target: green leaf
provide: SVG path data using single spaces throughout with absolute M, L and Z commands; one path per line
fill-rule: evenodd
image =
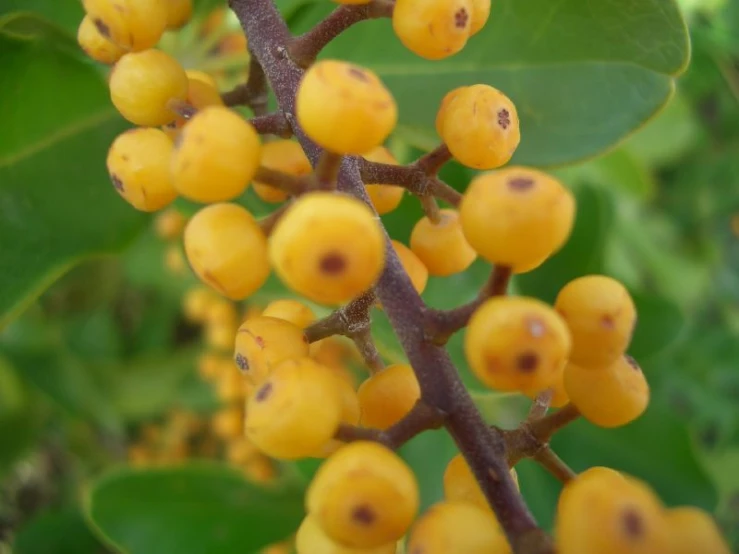
M 0 328 L 74 263 L 87 257 L 118 251 L 130 242 L 147 218 L 122 201 L 110 185 L 105 168 L 106 149 L 125 125 L 111 107 L 105 84 L 95 68 L 37 42 L 12 40 L 0 33 L 0 118 L 4 124 L 4 132 L 0 136 L 0 245 L 0 268 Z
M 34 517 L 19 530 L 14 542 L 14 553 L 19 554 L 100 554 L 101 546 L 88 528 L 80 512 L 75 509 L 55 511 L 48 511 Z
M 444 430 L 424 432 L 413 439 L 401 448 L 399 452 L 403 458 L 411 467 L 418 481 L 421 497 L 421 512 L 434 503 L 442 500 L 444 496 L 443 487 L 443 475 L 446 467 L 451 459 L 459 452 L 450 435 Z
M 16 12 L 33 12 L 37 14 L 48 21 L 52 21 L 61 28 L 65 30 L 69 37 L 74 37 L 78 26 L 84 16 L 84 12 L 81 0 L 4 0 L 0 5 L 0 15 Z
M 30 449 L 37 437 L 39 424 L 38 415 L 32 410 L 33 406 L 29 401 L 28 392 L 19 378 L 15 370 L 6 359 L 0 357 L 0 477 L 13 466 L 14 462 Z
M 236 469 L 224 465 L 200 463 L 180 467 L 139 470 L 124 469 L 112 472 L 94 482 L 85 499 L 85 512 L 101 537 L 114 548 L 132 554 L 149 554 L 153 552 L 177 552 L 181 554 L 210 554 L 255 553 L 266 546 L 284 539 L 296 530 L 303 515 L 303 492 L 295 487 L 277 486 L 264 487 L 250 482 Z
M 675 341 L 685 326 L 685 316 L 676 304 L 658 296 L 632 292 L 631 294 L 637 309 L 638 319 L 634 334 L 628 353 L 639 361 L 644 360 L 659 353 Z
M 48 44 L 80 58 L 84 55 L 73 36 L 65 29 L 54 23 L 30 12 L 14 12 L 0 17 L 0 31 L 10 37 L 23 40 L 45 40 Z
M 351 60 L 374 69 L 394 93 L 400 108 L 400 133 L 417 144 L 427 148 L 439 142 L 433 127 L 434 116 L 445 93 L 458 86 L 487 83 L 505 92 L 516 103 L 521 119 L 522 142 L 514 158 L 516 164 L 551 165 L 571 162 L 594 155 L 613 146 L 642 125 L 666 104 L 674 89 L 674 77 L 684 71 L 689 55 L 688 36 L 677 5 L 672 0 L 632 0 L 621 2 L 591 2 L 587 0 L 527 0 L 500 0 L 494 4 L 490 20 L 483 30 L 470 40 L 462 52 L 446 60 L 431 62 L 423 60 L 403 47 L 386 20 L 371 21 L 355 26 L 328 46 L 324 56 Z M 325 13 L 326 9 L 316 8 L 312 22 Z

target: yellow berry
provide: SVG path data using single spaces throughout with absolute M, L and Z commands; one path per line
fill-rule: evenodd
M 226 452 L 226 459 L 232 464 L 239 465 L 243 465 L 259 456 L 259 453 L 255 446 L 245 437 L 239 437 L 236 439 L 229 441 Z
M 219 399 L 225 403 L 233 403 L 244 399 L 245 395 L 245 389 L 244 378 L 233 365 L 228 371 L 224 371 L 219 377 L 216 386 L 216 392 Z
M 586 368 L 596 368 L 612 364 L 625 352 L 630 342 L 637 318 L 635 305 L 627 289 L 615 279 L 601 275 L 589 275 L 572 280 L 559 292 L 555 304 L 555 308 L 565 320 L 571 333 L 573 341 L 570 362 Z
M 142 0 L 83 0 L 84 9 L 102 35 L 126 50 L 139 51 L 150 48 L 157 44 L 165 30 L 167 23 L 167 10 L 165 5 L 162 1 Z
M 249 399 L 245 425 L 246 435 L 261 451 L 272 457 L 282 459 L 297 459 L 309 456 L 330 441 L 338 428 L 342 413 L 342 405 L 335 377 L 330 370 L 308 358 L 288 359 L 277 365 Z
M 98 28 L 89 16 L 85 16 L 82 21 L 78 29 L 77 38 L 78 43 L 87 55 L 94 60 L 106 64 L 112 64 L 118 61 L 126 52 L 126 50 L 117 45 L 101 34 Z
M 259 136 L 251 124 L 234 111 L 222 106 L 209 106 L 197 113 L 183 128 L 176 145 L 171 167 L 174 185 L 180 194 L 191 200 L 208 203 L 230 200 L 243 193 L 257 170 L 261 153 L 261 144 Z
M 439 60 L 456 54 L 463 49 L 471 33 L 472 13 L 472 0 L 396 0 L 392 18 L 394 32 L 405 46 L 420 57 L 431 60 Z
M 244 418 L 243 409 L 237 405 L 223 409 L 215 413 L 212 418 L 211 423 L 214 434 L 221 439 L 230 440 L 243 436 L 244 426 Z
M 462 164 L 475 169 L 492 169 L 502 166 L 510 160 L 520 141 L 519 119 L 515 105 L 506 95 L 494 88 L 487 85 L 473 85 L 462 90 L 449 101 L 444 111 L 444 117 L 441 126 L 443 139 L 453 156 Z
M 306 134 L 322 147 L 335 153 L 361 155 L 382 144 L 395 127 L 397 120 L 397 107 L 394 99 L 374 72 L 346 62 L 331 60 L 322 60 L 312 65 L 301 80 L 296 99 L 296 113 L 298 121 Z
M 208 310 L 211 304 L 218 300 L 218 296 L 210 289 L 200 286 L 196 286 L 187 290 L 183 298 L 183 313 L 188 320 L 195 323 L 201 323 L 205 321 Z
M 443 98 L 436 116 L 435 123 L 435 129 L 440 137 L 444 137 L 443 126 L 449 104 L 459 93 L 467 88 L 466 86 L 462 86 L 449 91 Z
M 217 379 L 222 373 L 222 368 L 226 367 L 224 361 L 226 362 L 229 369 L 234 366 L 232 362 L 229 358 L 228 359 L 213 353 L 205 353 L 198 358 L 197 367 L 199 375 L 206 381 L 212 381 Z
M 443 476 L 444 496 L 447 501 L 471 503 L 482 509 L 491 510 L 490 506 L 475 477 L 471 469 L 462 454 L 457 454 L 449 463 L 446 468 Z M 510 471 L 511 476 L 518 487 L 518 479 L 516 471 L 513 467 Z
M 171 108 L 171 103 L 185 100 L 189 83 L 184 70 L 175 59 L 161 51 L 152 49 L 134 53 L 125 54 L 115 65 L 110 75 L 109 84 L 111 99 L 114 105 L 124 118 L 137 125 L 154 127 L 164 125 L 174 120 L 176 115 Z
M 564 382 L 564 365 L 559 372 L 554 382 L 546 390 L 551 390 L 552 394 L 549 406 L 553 408 L 558 408 L 562 407 L 570 402 L 570 400 L 565 389 Z M 524 390 L 523 393 L 534 401 L 543 391 L 541 390 Z
M 464 346 L 466 357 L 474 374 L 487 386 L 504 391 L 539 391 L 553 385 L 568 357 L 571 341 L 568 330 L 561 317 L 550 307 L 537 299 L 518 297 L 496 297 L 488 300 L 473 314 L 466 332 Z
M 205 314 L 205 319 L 208 324 L 220 324 L 233 326 L 237 326 L 238 322 L 238 313 L 234 304 L 230 301 L 223 298 L 217 298 L 208 305 Z
M 263 232 L 254 218 L 247 210 L 235 204 L 222 203 L 208 206 L 197 212 L 187 224 L 184 235 L 184 240 L 186 255 L 192 268 L 201 280 L 225 296 L 234 300 L 242 300 L 259 289 L 268 277 L 270 270 L 267 254 L 267 242 Z
M 384 446 L 373 442 L 357 441 L 342 447 L 321 465 L 308 489 L 306 496 L 306 506 L 309 513 L 332 540 L 346 546 L 364 548 L 377 547 L 398 540 L 406 533 L 419 508 L 419 494 L 417 482 L 411 470 L 399 456 Z
M 408 543 L 408 552 L 414 553 L 435 554 L 510 554 L 511 550 L 504 533 L 491 511 L 481 509 L 474 505 L 464 502 L 444 501 L 431 506 L 413 526 Z
M 175 208 L 170 208 L 157 215 L 154 222 L 156 234 L 161 238 L 165 240 L 173 240 L 177 239 L 181 236 L 187 221 L 187 217 Z
M 331 374 L 334 378 L 341 403 L 341 415 L 340 422 L 344 424 L 353 425 L 358 425 L 360 420 L 360 405 L 357 393 L 354 389 L 353 384 L 340 373 L 333 368 L 327 367 Z M 317 451 L 312 454 L 312 457 L 320 458 L 324 458 L 332 454 L 344 444 L 340 441 L 335 439 L 326 444 Z
M 167 11 L 167 28 L 172 29 L 179 29 L 189 22 L 192 16 L 193 10 L 193 0 L 165 0 Z
M 181 275 L 185 273 L 187 269 L 187 264 L 183 255 L 180 245 L 170 244 L 165 251 L 165 257 L 164 264 L 167 270 L 173 274 L 177 275 Z
M 165 207 L 175 199 L 177 194 L 169 175 L 168 164 L 173 148 L 172 142 L 161 130 L 150 128 L 137 128 L 124 132 L 115 139 L 107 154 L 107 168 L 112 182 L 117 192 L 136 209 L 147 212 L 157 211 Z
M 511 267 L 516 274 L 528 271 L 538 266 L 564 245 L 572 230 L 575 214 L 575 201 L 571 192 L 555 179 L 537 170 L 515 166 L 498 171 L 483 174 L 473 179 L 463 197 L 460 207 L 460 216 L 464 234 L 472 247 L 484 258 L 491 263 Z
M 416 291 L 420 294 L 424 291 L 428 281 L 429 271 L 419 257 L 409 248 L 403 244 L 391 239 L 391 243 L 400 260 L 401 264 L 408 275 Z
M 685 506 L 671 509 L 667 511 L 666 515 L 671 541 L 670 554 L 730 554 L 730 549 L 711 515 L 697 508 Z
M 302 176 L 312 172 L 312 167 L 301 146 L 293 140 L 275 140 L 264 144 L 261 155 L 261 165 L 266 168 L 280 171 L 295 176 Z M 265 202 L 278 203 L 287 199 L 287 193 L 271 185 L 255 181 L 253 185 L 255 193 Z
M 261 315 L 285 320 L 303 329 L 315 321 L 316 317 L 312 309 L 306 305 L 298 301 L 290 299 L 281 299 L 272 302 L 266 306 Z
M 301 328 L 285 320 L 266 316 L 258 316 L 245 321 L 239 328 L 236 336 L 234 358 L 236 365 L 253 384 L 261 384 L 279 363 L 288 359 L 308 356 L 309 349 L 307 340 Z
M 669 552 L 669 532 L 664 509 L 652 491 L 642 483 L 634 479 L 621 477 L 618 473 L 600 469 L 584 472 L 566 485 L 559 499 L 556 520 L 556 541 L 558 554 L 653 554 Z
M 481 31 L 489 18 L 491 7 L 491 0 L 470 0 L 472 11 L 472 19 L 470 32 L 470 36 L 474 35 Z
M 610 366 L 594 369 L 586 368 L 570 363 L 565 367 L 564 376 L 565 389 L 572 403 L 586 419 L 598 426 L 609 428 L 625 425 L 636 419 L 646 410 L 650 396 L 649 386 L 641 369 L 634 359 L 629 356 L 622 356 Z
M 205 328 L 205 342 L 210 348 L 223 353 L 230 351 L 233 347 L 237 329 L 236 325 L 225 323 L 216 322 L 214 323 L 208 323 Z
M 293 290 L 314 301 L 329 304 L 339 304 L 350 300 L 372 287 L 384 267 L 385 255 L 385 241 L 383 232 L 377 218 L 367 206 L 358 200 L 342 194 L 323 192 L 315 192 L 302 196 L 290 206 L 275 227 L 270 237 L 270 258 L 279 277 Z
M 196 110 L 202 110 L 207 107 L 212 106 L 223 106 L 223 102 L 215 83 L 208 75 L 199 71 L 191 70 L 187 70 L 186 73 L 188 80 L 188 88 L 185 102 Z M 188 120 L 179 115 L 175 119 L 163 127 L 163 130 L 168 133 L 171 138 L 176 139 L 179 135 L 182 128 L 187 124 Z
M 411 234 L 410 243 L 411 249 L 426 267 L 430 275 L 437 276 L 447 276 L 464 271 L 473 263 L 478 255 L 468 243 L 463 234 L 458 212 L 451 209 L 442 209 L 441 214 L 441 221 L 437 224 L 432 223 L 428 217 L 423 217 L 415 226 Z
M 406 364 L 396 364 L 387 367 L 368 378 L 359 388 L 357 392 L 361 409 L 361 422 L 363 426 L 381 429 L 386 429 L 401 420 L 413 407 L 420 398 L 420 387 L 412 367 Z
M 296 539 L 296 554 L 396 554 L 396 542 L 393 542 L 373 548 L 353 548 L 342 545 L 332 540 L 323 530 L 313 517 L 307 516 L 301 524 L 297 532 Z
M 376 211 L 381 215 L 388 213 L 396 209 L 400 204 L 403 198 L 405 188 L 393 185 L 368 183 L 365 188 Z M 373 162 L 394 165 L 398 164 L 397 160 L 387 148 L 379 146 L 362 156 L 367 160 Z

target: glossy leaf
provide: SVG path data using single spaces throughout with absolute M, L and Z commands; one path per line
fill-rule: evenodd
M 14 542 L 14 553 L 19 554 L 99 554 L 102 548 L 99 542 L 92 534 L 79 511 L 75 509 L 51 511 L 44 512 L 36 516 L 20 528 Z

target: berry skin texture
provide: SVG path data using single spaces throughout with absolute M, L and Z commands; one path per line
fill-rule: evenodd
M 395 542 L 373 548 L 355 548 L 344 546 L 335 542 L 329 537 L 325 533 L 313 517 L 307 516 L 301 524 L 297 532 L 296 539 L 296 550 L 297 554 L 396 554 L 396 550 L 397 546 Z
M 462 454 L 457 454 L 449 463 L 446 468 L 443 476 L 444 494 L 445 500 L 452 502 L 463 502 L 473 504 L 479 508 L 488 511 L 492 510 L 471 469 Z M 511 468 L 510 473 L 518 487 L 518 477 L 515 469 Z
M 428 217 L 424 217 L 414 226 L 410 240 L 410 247 L 413 252 L 427 268 L 430 275 L 442 277 L 452 275 L 464 271 L 473 263 L 477 256 L 475 251 L 468 243 L 463 234 L 458 212 L 451 209 L 444 209 L 440 211 L 441 221 L 437 224 L 432 223 Z
M 261 141 L 253 126 L 234 111 L 222 106 L 210 106 L 197 113 L 185 126 L 182 130 L 173 155 L 171 168 L 174 184 L 180 194 L 193 201 L 207 203 L 231 200 L 242 194 L 253 177 L 259 165 L 261 150 Z
M 267 240 L 257 222 L 247 210 L 235 204 L 221 203 L 204 207 L 192 217 L 185 228 L 184 237 L 185 252 L 192 269 L 202 281 L 223 295 L 233 300 L 243 300 L 259 289 L 269 276 L 270 270 L 267 254 Z
M 78 43 L 85 53 L 94 60 L 106 64 L 112 64 L 118 61 L 126 52 L 126 50 L 117 45 L 101 34 L 89 16 L 85 16 L 82 21 L 78 29 L 77 38 Z
M 572 230 L 575 216 L 575 201 L 572 193 L 553 178 L 537 170 L 514 166 L 495 172 L 485 173 L 473 179 L 463 197 L 460 207 L 460 215 L 463 232 L 470 245 L 484 258 L 491 263 L 511 267 L 515 273 L 527 272 L 537 267 L 564 245 Z
M 259 316 L 248 319 L 240 326 L 236 335 L 235 343 L 234 360 L 236 365 L 251 383 L 258 385 L 265 381 L 276 366 L 283 361 L 293 358 L 300 358 L 308 356 L 309 351 L 308 342 L 301 328 L 285 320 L 266 316 Z
M 179 29 L 189 22 L 192 16 L 193 10 L 193 0 L 165 0 L 167 12 L 167 29 Z
M 167 24 L 167 9 L 164 3 L 160 1 L 144 0 L 83 0 L 84 9 L 102 35 L 125 50 L 137 52 L 148 49 L 156 45 L 164 32 Z
M 728 545 L 711 515 L 697 508 L 687 506 L 670 509 L 666 514 L 671 540 L 670 554 L 730 554 L 730 550 Z
M 454 502 L 444 501 L 431 506 L 413 526 L 408 543 L 408 552 L 413 553 L 417 552 L 425 554 L 510 554 L 511 550 L 503 532 L 493 514 L 474 505 L 464 502 Z
M 561 317 L 550 307 L 537 299 L 520 297 L 495 297 L 488 300 L 473 314 L 466 332 L 464 346 L 466 357 L 474 374 L 487 386 L 502 391 L 539 391 L 552 386 L 559 376 L 569 354 L 571 343 L 569 332 Z
M 379 215 L 382 215 L 394 211 L 400 204 L 403 198 L 405 188 L 397 186 L 384 184 L 366 184 L 366 190 L 375 209 Z M 394 165 L 398 164 L 396 159 L 386 147 L 378 147 L 363 155 L 366 160 L 373 162 Z
M 664 509 L 659 500 L 649 488 L 635 479 L 622 477 L 618 473 L 596 468 L 582 473 L 566 485 L 559 499 L 555 526 L 557 550 L 558 554 L 652 554 L 669 552 L 669 531 Z
M 307 357 L 284 360 L 276 366 L 266 380 L 256 389 L 247 402 L 245 428 L 246 436 L 265 454 L 277 459 L 299 459 L 310 455 L 331 440 L 337 429 L 341 419 L 342 405 L 335 377 L 330 370 Z
M 470 36 L 477 34 L 485 25 L 489 19 L 491 8 L 491 0 L 471 0 L 472 12 L 472 19 L 470 32 Z
M 361 155 L 382 144 L 397 124 L 397 106 L 391 94 L 373 71 L 349 63 L 333 60 L 324 60 L 316 63 L 306 72 L 298 89 L 296 101 L 296 114 L 299 122 L 308 136 L 321 146 L 334 153 Z
M 281 299 L 272 302 L 266 306 L 261 315 L 285 320 L 293 324 L 302 329 L 304 329 L 317 319 L 312 309 L 306 305 L 298 301 L 290 299 Z
M 444 111 L 444 118 L 440 125 L 443 139 L 453 156 L 462 164 L 472 168 L 485 170 L 498 168 L 510 160 L 520 141 L 520 131 L 518 114 L 515 106 L 509 98 L 497 89 L 486 85 L 473 85 L 462 90 L 449 101 Z
M 413 407 L 420 398 L 420 387 L 411 366 L 406 364 L 395 364 L 389 366 L 368 378 L 359 388 L 357 392 L 361 411 L 361 417 L 360 421 L 363 426 L 380 429 L 387 429 L 402 419 Z
M 337 543 L 357 548 L 369 548 L 381 546 L 398 540 L 407 532 L 419 508 L 419 496 L 418 485 L 412 471 L 402 459 L 389 449 L 377 443 L 364 441 L 357 441 L 342 447 L 321 465 L 307 491 L 306 504 L 308 514 L 314 518 L 328 536 Z
M 409 248 L 403 244 L 395 240 L 391 240 L 392 245 L 401 262 L 404 269 L 408 274 L 413 285 L 418 294 L 422 294 L 428 282 L 429 271 L 419 257 Z
M 164 125 L 174 120 L 177 116 L 168 106 L 171 101 L 185 101 L 188 88 L 188 80 L 184 70 L 174 58 L 158 50 L 146 50 L 141 52 L 125 54 L 114 66 L 109 78 L 109 84 L 111 99 L 114 105 L 124 118 L 136 125 L 154 127 Z
M 439 60 L 454 55 L 463 49 L 471 33 L 472 15 L 472 0 L 397 0 L 392 17 L 393 30 L 402 43 L 410 50 L 421 57 L 430 60 Z
M 117 192 L 136 209 L 147 212 L 157 211 L 169 205 L 177 196 L 168 171 L 168 161 L 174 148 L 171 141 L 161 130 L 150 128 L 139 128 L 124 132 L 115 139 L 108 152 L 106 165 L 112 182 Z
M 443 98 L 435 120 L 435 126 L 437 133 L 440 137 L 443 137 L 444 122 L 449 104 L 459 93 L 469 87 L 463 86 L 464 87 L 459 87 L 448 92 Z
M 589 369 L 570 363 L 565 367 L 564 376 L 565 389 L 571 401 L 584 417 L 592 423 L 601 427 L 609 428 L 623 426 L 638 418 L 646 409 L 649 402 L 650 394 L 649 386 L 643 373 L 638 364 L 630 356 L 622 356 L 610 366 L 597 369 Z
M 626 350 L 630 342 L 637 318 L 635 305 L 626 288 L 616 280 L 603 275 L 589 275 L 572 280 L 559 292 L 555 304 L 555 308 L 565 320 L 571 332 L 573 345 L 569 361 L 585 368 L 595 368 L 607 366 L 615 362 Z
M 291 205 L 276 225 L 270 237 L 270 258 L 277 274 L 288 287 L 311 300 L 326 304 L 340 304 L 348 301 L 369 289 L 378 278 L 384 266 L 385 256 L 385 241 L 380 225 L 374 213 L 361 201 L 342 194 L 323 192 L 315 192 L 302 196 Z
M 261 155 L 261 165 L 269 169 L 277 170 L 295 176 L 302 176 L 311 173 L 312 169 L 310 162 L 299 144 L 291 140 L 277 140 L 264 144 Z M 255 193 L 265 202 L 276 203 L 282 202 L 288 198 L 287 193 L 273 186 L 255 181 L 253 185 Z

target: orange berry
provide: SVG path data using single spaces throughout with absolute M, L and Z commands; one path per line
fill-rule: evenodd
M 368 378 L 359 388 L 357 393 L 361 410 L 361 422 L 363 426 L 381 429 L 387 429 L 402 419 L 413 407 L 420 398 L 421 394 L 420 387 L 411 366 L 406 364 L 396 364 L 387 367 Z
M 446 468 L 443 476 L 444 496 L 447 501 L 458 502 L 465 502 L 473 504 L 482 509 L 491 511 L 492 510 L 471 469 L 462 454 L 457 454 L 449 463 Z M 518 477 L 515 469 L 511 468 L 510 473 L 518 488 Z
M 472 19 L 470 32 L 470 36 L 477 34 L 484 26 L 489 18 L 491 7 L 491 0 L 471 0 L 472 14 Z
M 176 208 L 170 208 L 157 215 L 154 222 L 156 234 L 161 238 L 165 240 L 173 240 L 177 239 L 181 236 L 187 221 L 186 216 Z
M 296 550 L 297 554 L 396 554 L 396 543 L 392 542 L 388 544 L 369 549 L 348 547 L 340 544 L 332 540 L 323 530 L 313 517 L 307 516 L 301 524 L 298 530 L 296 538 Z
M 139 51 L 150 48 L 157 44 L 165 30 L 167 23 L 167 10 L 165 5 L 162 1 L 142 0 L 83 0 L 83 5 L 88 17 L 92 20 L 101 35 L 126 50 Z
M 366 183 L 365 188 L 375 209 L 380 216 L 393 211 L 399 206 L 403 198 L 405 188 L 398 186 L 383 184 Z M 362 156 L 367 160 L 373 162 L 394 165 L 398 164 L 397 160 L 387 148 L 379 146 Z
M 193 10 L 193 0 L 165 0 L 167 11 L 167 27 L 170 29 L 179 29 L 189 22 L 192 16 Z
M 401 264 L 408 275 L 416 291 L 420 294 L 424 291 L 428 281 L 429 271 L 419 257 L 409 248 L 403 244 L 391 239 L 391 243 L 400 260 Z
M 449 91 L 443 98 L 435 120 L 435 129 L 440 137 L 444 137 L 443 129 L 444 119 L 445 119 L 449 104 L 459 93 L 467 88 L 466 86 L 462 86 Z
M 243 436 L 244 421 L 243 423 L 244 415 L 243 410 L 240 406 L 236 405 L 221 410 L 213 415 L 211 423 L 214 434 L 221 439 L 230 440 Z
M 106 64 L 112 64 L 118 61 L 127 51 L 111 41 L 107 37 L 102 35 L 90 16 L 85 16 L 82 21 L 78 29 L 77 38 L 78 43 L 87 55 L 94 60 Z
M 666 514 L 671 542 L 670 554 L 730 554 L 730 548 L 711 515 L 697 508 L 687 506 L 670 509 Z
M 276 140 L 263 144 L 261 159 L 261 166 L 270 169 L 277 170 L 295 176 L 303 176 L 312 172 L 312 167 L 302 148 L 295 140 Z M 266 202 L 275 203 L 282 202 L 288 198 L 288 194 L 279 189 L 267 184 L 256 181 L 253 184 L 255 193 Z
M 472 19 L 472 5 L 470 0 L 396 0 L 392 16 L 393 30 L 403 44 L 410 50 L 419 56 L 431 60 L 437 60 L 449 57 L 463 49 L 470 35 Z
M 458 212 L 451 209 L 442 209 L 441 214 L 441 221 L 437 224 L 432 223 L 427 217 L 423 217 L 415 226 L 411 234 L 410 243 L 411 249 L 426 267 L 430 275 L 437 276 L 447 276 L 464 271 L 473 263 L 478 255 L 468 243 L 463 234 Z

